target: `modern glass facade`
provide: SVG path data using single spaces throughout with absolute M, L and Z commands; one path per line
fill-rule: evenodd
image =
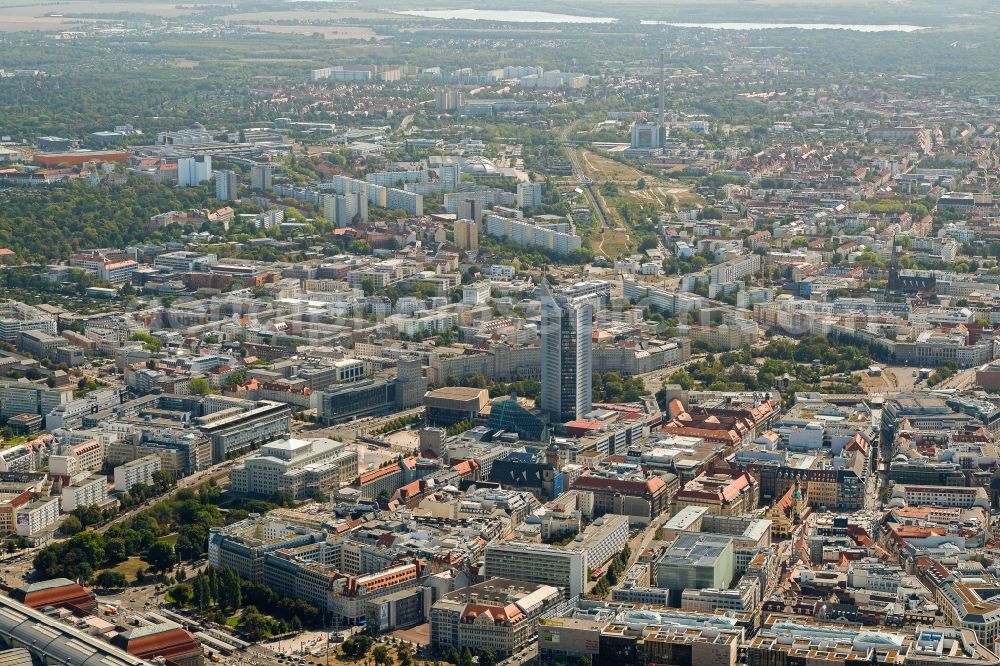
M 552 421 L 561 423 L 579 418 L 592 411 L 592 323 L 593 309 L 589 303 L 572 301 L 562 296 L 553 295 L 548 284 L 543 282 L 541 289 L 542 321 L 541 334 L 542 387 L 541 408 L 549 413 Z

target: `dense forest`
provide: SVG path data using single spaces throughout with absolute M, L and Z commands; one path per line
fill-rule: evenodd
M 22 261 L 44 262 L 65 259 L 79 249 L 98 247 L 124 247 L 130 244 L 172 239 L 179 236 L 182 230 L 178 225 L 151 232 L 146 226 L 151 216 L 167 211 L 217 206 L 211 184 L 190 188 L 176 188 L 134 177 L 122 186 L 107 185 L 95 186 L 79 181 L 57 186 L 36 188 L 0 188 L 0 246 L 14 250 Z

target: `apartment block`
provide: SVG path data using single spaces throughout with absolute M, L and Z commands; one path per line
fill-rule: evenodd
M 149 454 L 114 467 L 114 490 L 120 492 L 128 492 L 137 484 L 151 485 L 153 481 L 153 474 L 161 469 L 162 465 L 160 456 Z
M 74 479 L 72 483 L 63 487 L 61 498 L 61 508 L 63 512 L 69 513 L 79 507 L 95 505 L 103 505 L 108 499 L 108 485 L 107 476 L 100 474 L 95 474 L 78 479 Z

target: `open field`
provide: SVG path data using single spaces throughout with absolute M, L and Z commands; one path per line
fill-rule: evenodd
M 997 20 L 991 4 L 976 0 L 956 0 L 948 4 L 948 12 L 942 12 L 938 0 L 908 0 L 904 2 L 873 3 L 868 0 L 832 0 L 828 2 L 804 2 L 800 0 L 757 0 L 751 3 L 739 0 L 617 0 L 613 4 L 602 0 L 577 0 L 573 2 L 532 3 L 530 10 L 581 15 L 613 17 L 623 21 L 654 20 L 689 22 L 746 21 L 820 23 L 903 23 L 933 26 L 944 26 L 957 23 L 974 25 L 985 20 L 992 24 Z M 413 8 L 412 0 L 382 0 L 380 7 L 388 10 Z M 447 5 L 453 6 L 476 6 L 476 3 L 426 3 L 420 7 Z
M 629 249 L 630 236 L 625 230 L 601 230 L 592 238 L 591 243 L 592 247 L 597 254 L 602 255 L 610 259 L 618 258 L 624 255 Z
M 644 202 L 652 203 L 661 207 L 667 210 L 674 210 L 675 197 L 667 191 L 667 188 L 662 186 L 652 186 L 642 190 L 636 189 L 631 189 L 626 192 L 628 196 L 639 201 Z
M 246 27 L 265 32 L 281 34 L 294 34 L 311 36 L 317 34 L 323 35 L 324 39 L 331 40 L 364 39 L 383 39 L 370 28 L 359 26 L 329 26 L 304 24 L 300 25 L 259 24 L 242 24 Z
M 392 14 L 362 9 L 315 9 L 303 8 L 274 11 L 240 12 L 227 15 L 222 17 L 232 22 L 253 22 L 286 21 L 306 20 L 313 21 L 334 21 L 348 19 L 372 20 L 376 19 L 381 21 L 390 20 L 399 20 L 412 18 Z
M 674 197 L 678 207 L 681 208 L 687 205 L 688 207 L 695 206 L 702 206 L 706 204 L 705 200 L 702 196 L 683 187 L 672 186 L 665 188 L 664 192 Z
M 127 11 L 168 16 L 177 16 L 193 13 L 193 9 L 184 7 L 170 0 L 69 0 L 34 3 L 27 0 L 0 0 L 0 8 L 4 13 L 4 18 L 13 15 L 41 16 L 48 13 L 58 13 L 71 14 L 119 12 Z M 204 1 L 203 5 L 212 4 Z
M 587 150 L 580 150 L 581 161 L 586 175 L 596 183 L 613 182 L 618 185 L 623 197 L 647 203 L 653 203 L 666 209 L 703 206 L 705 202 L 701 196 L 674 181 L 665 181 L 644 173 L 635 168 L 600 155 Z M 647 188 L 641 191 L 635 187 L 641 177 L 647 182 Z
M 92 22 L 82 20 L 39 16 L 35 17 L 29 16 L 4 16 L 0 23 L 0 32 L 45 31 L 59 32 L 85 29 Z
M 638 179 L 644 177 L 648 180 L 652 180 L 653 178 L 628 165 L 620 163 L 587 150 L 579 150 L 586 175 L 596 182 L 611 181 L 636 183 Z
M 96 20 L 101 16 L 122 12 L 145 14 L 169 18 L 191 14 L 194 10 L 181 8 L 175 2 L 162 2 L 158 0 L 143 2 L 132 0 L 120 2 L 113 0 L 86 0 L 67 2 L 30 3 L 23 0 L 0 0 L 0 32 L 37 31 L 62 31 L 79 29 Z M 64 16 L 48 16 L 48 14 L 61 14 Z

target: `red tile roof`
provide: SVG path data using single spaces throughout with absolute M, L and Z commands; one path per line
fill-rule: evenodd
M 174 657 L 197 654 L 201 652 L 201 647 L 191 634 L 182 628 L 179 627 L 131 639 L 127 638 L 128 634 L 123 634 L 116 638 L 116 642 L 129 653 L 141 658 L 150 658 L 158 656 L 168 657 Z

